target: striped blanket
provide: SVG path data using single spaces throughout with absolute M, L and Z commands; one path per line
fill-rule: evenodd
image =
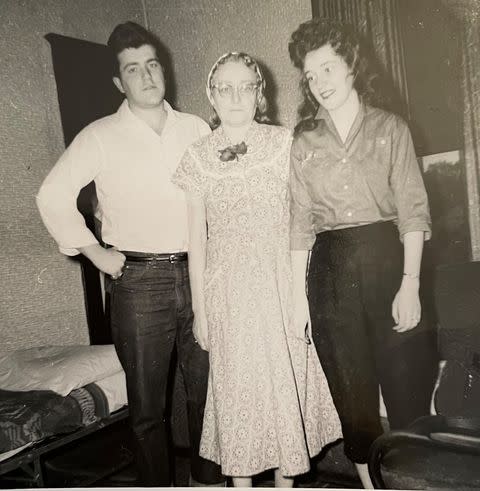
M 50 391 L 37 391 L 21 392 L 0 390 L 0 454 L 32 442 L 38 442 L 54 435 L 71 432 L 108 416 L 108 402 L 102 390 L 96 384 L 90 384 L 84 387 L 74 390 L 65 397 Z

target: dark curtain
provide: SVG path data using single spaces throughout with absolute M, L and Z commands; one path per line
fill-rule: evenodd
M 338 20 L 352 25 L 361 33 L 374 52 L 375 58 L 378 63 L 382 77 L 385 83 L 383 89 L 390 100 L 390 109 L 404 116 L 409 119 L 408 106 L 408 91 L 406 79 L 402 36 L 402 32 L 399 23 L 399 11 L 398 0 L 312 0 L 312 11 L 314 17 L 325 17 Z
M 464 107 L 463 115 L 464 127 L 464 143 L 467 189 L 468 195 L 469 223 L 471 239 L 472 260 L 480 261 L 480 182 L 479 178 L 480 168 L 480 42 L 480 2 L 476 0 L 443 0 L 444 5 L 451 9 L 453 14 L 457 16 L 462 26 L 463 37 L 462 42 L 462 59 L 463 79 L 462 84 Z

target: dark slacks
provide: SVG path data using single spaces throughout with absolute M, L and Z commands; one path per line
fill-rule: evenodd
M 430 328 L 427 312 L 423 310 L 421 323 L 414 330 L 404 333 L 393 332 L 394 321 L 391 312 L 392 303 L 401 283 L 403 270 L 403 247 L 399 240 L 397 229 L 392 222 L 319 233 L 312 251 L 308 277 L 308 294 L 314 342 L 328 380 L 333 399 L 341 420 L 344 437 L 345 452 L 348 458 L 357 463 L 366 463 L 370 446 L 383 431 L 380 423 L 378 385 L 381 387 L 391 429 L 403 428 L 420 416 L 428 414 L 437 368 L 434 330 Z
M 211 484 L 223 481 L 219 466 L 200 457 L 198 453 L 202 429 L 204 408 L 207 390 L 209 365 L 208 354 L 195 343 L 192 331 L 193 318 L 187 261 L 171 263 L 167 261 L 134 262 L 127 259 L 122 276 L 116 280 L 108 279 L 107 288 L 110 294 L 112 336 L 120 360 L 126 374 L 130 418 L 134 436 L 136 458 L 141 484 L 145 486 L 167 486 L 171 485 L 167 424 L 165 417 L 167 385 L 172 353 L 175 345 L 186 388 L 189 431 L 192 452 L 191 465 L 192 478 L 202 483 Z

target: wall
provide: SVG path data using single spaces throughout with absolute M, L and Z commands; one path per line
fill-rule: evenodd
M 461 86 L 463 77 L 461 62 L 461 33 L 462 27 L 456 20 L 451 9 L 438 0 L 403 0 L 399 1 L 400 21 L 403 31 L 406 70 L 409 92 L 411 123 L 417 154 L 421 156 L 463 148 L 463 116 L 462 112 L 463 102 Z
M 143 23 L 141 0 L 0 0 L 1 21 L 0 25 L 2 80 L 0 87 L 0 181 L 2 192 L 0 211 L 0 262 L 2 285 L 0 292 L 0 349 L 7 350 L 30 345 L 89 343 L 80 270 L 77 263 L 61 255 L 40 221 L 34 198 L 42 180 L 63 151 L 64 147 L 49 45 L 43 37 L 50 32 L 105 43 L 112 29 L 118 23 L 130 19 Z
M 288 40 L 294 29 L 302 22 L 311 18 L 311 0 L 185 0 L 173 2 L 156 0 L 145 0 L 150 28 L 157 33 L 171 51 L 177 89 L 176 93 L 177 105 L 180 109 L 197 114 L 206 119 L 210 116 L 210 107 L 205 94 L 205 84 L 209 69 L 220 55 L 231 50 L 244 51 L 252 55 L 267 68 L 267 84 L 270 88 L 270 100 L 277 102 L 278 120 L 285 125 L 291 127 L 295 124 L 299 95 L 298 87 L 299 79 L 298 73 L 291 64 L 288 53 Z
M 210 112 L 204 89 L 205 80 L 210 67 L 220 54 L 232 49 L 248 51 L 267 67 L 267 78 L 273 98 L 278 104 L 278 120 L 289 127 L 294 125 L 298 100 L 298 75 L 289 60 L 287 47 L 289 36 L 299 23 L 311 17 L 310 0 L 237 0 L 178 0 L 0 0 L 2 22 L 0 26 L 2 78 L 0 86 L 0 182 L 2 189 L 0 212 L 0 270 L 3 283 L 0 293 L 0 351 L 31 345 L 88 343 L 88 336 L 79 263 L 61 255 L 40 221 L 34 199 L 41 182 L 64 149 L 63 138 L 49 44 L 43 37 L 50 32 L 101 43 L 105 43 L 114 25 L 129 19 L 144 24 L 146 15 L 151 28 L 158 33 L 171 52 L 177 105 L 181 109 L 195 113 L 207 119 Z

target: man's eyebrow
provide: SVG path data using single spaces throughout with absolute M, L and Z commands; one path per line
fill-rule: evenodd
M 140 65 L 140 62 L 136 61 L 134 61 L 126 64 L 122 69 L 123 70 L 125 70 L 132 66 L 136 66 Z M 146 63 L 149 63 L 153 61 L 160 63 L 158 57 L 153 57 L 146 60 Z
M 124 65 L 122 69 L 124 70 L 132 66 L 136 66 L 140 64 L 137 62 L 129 62 L 131 63 L 127 63 L 125 66 Z

